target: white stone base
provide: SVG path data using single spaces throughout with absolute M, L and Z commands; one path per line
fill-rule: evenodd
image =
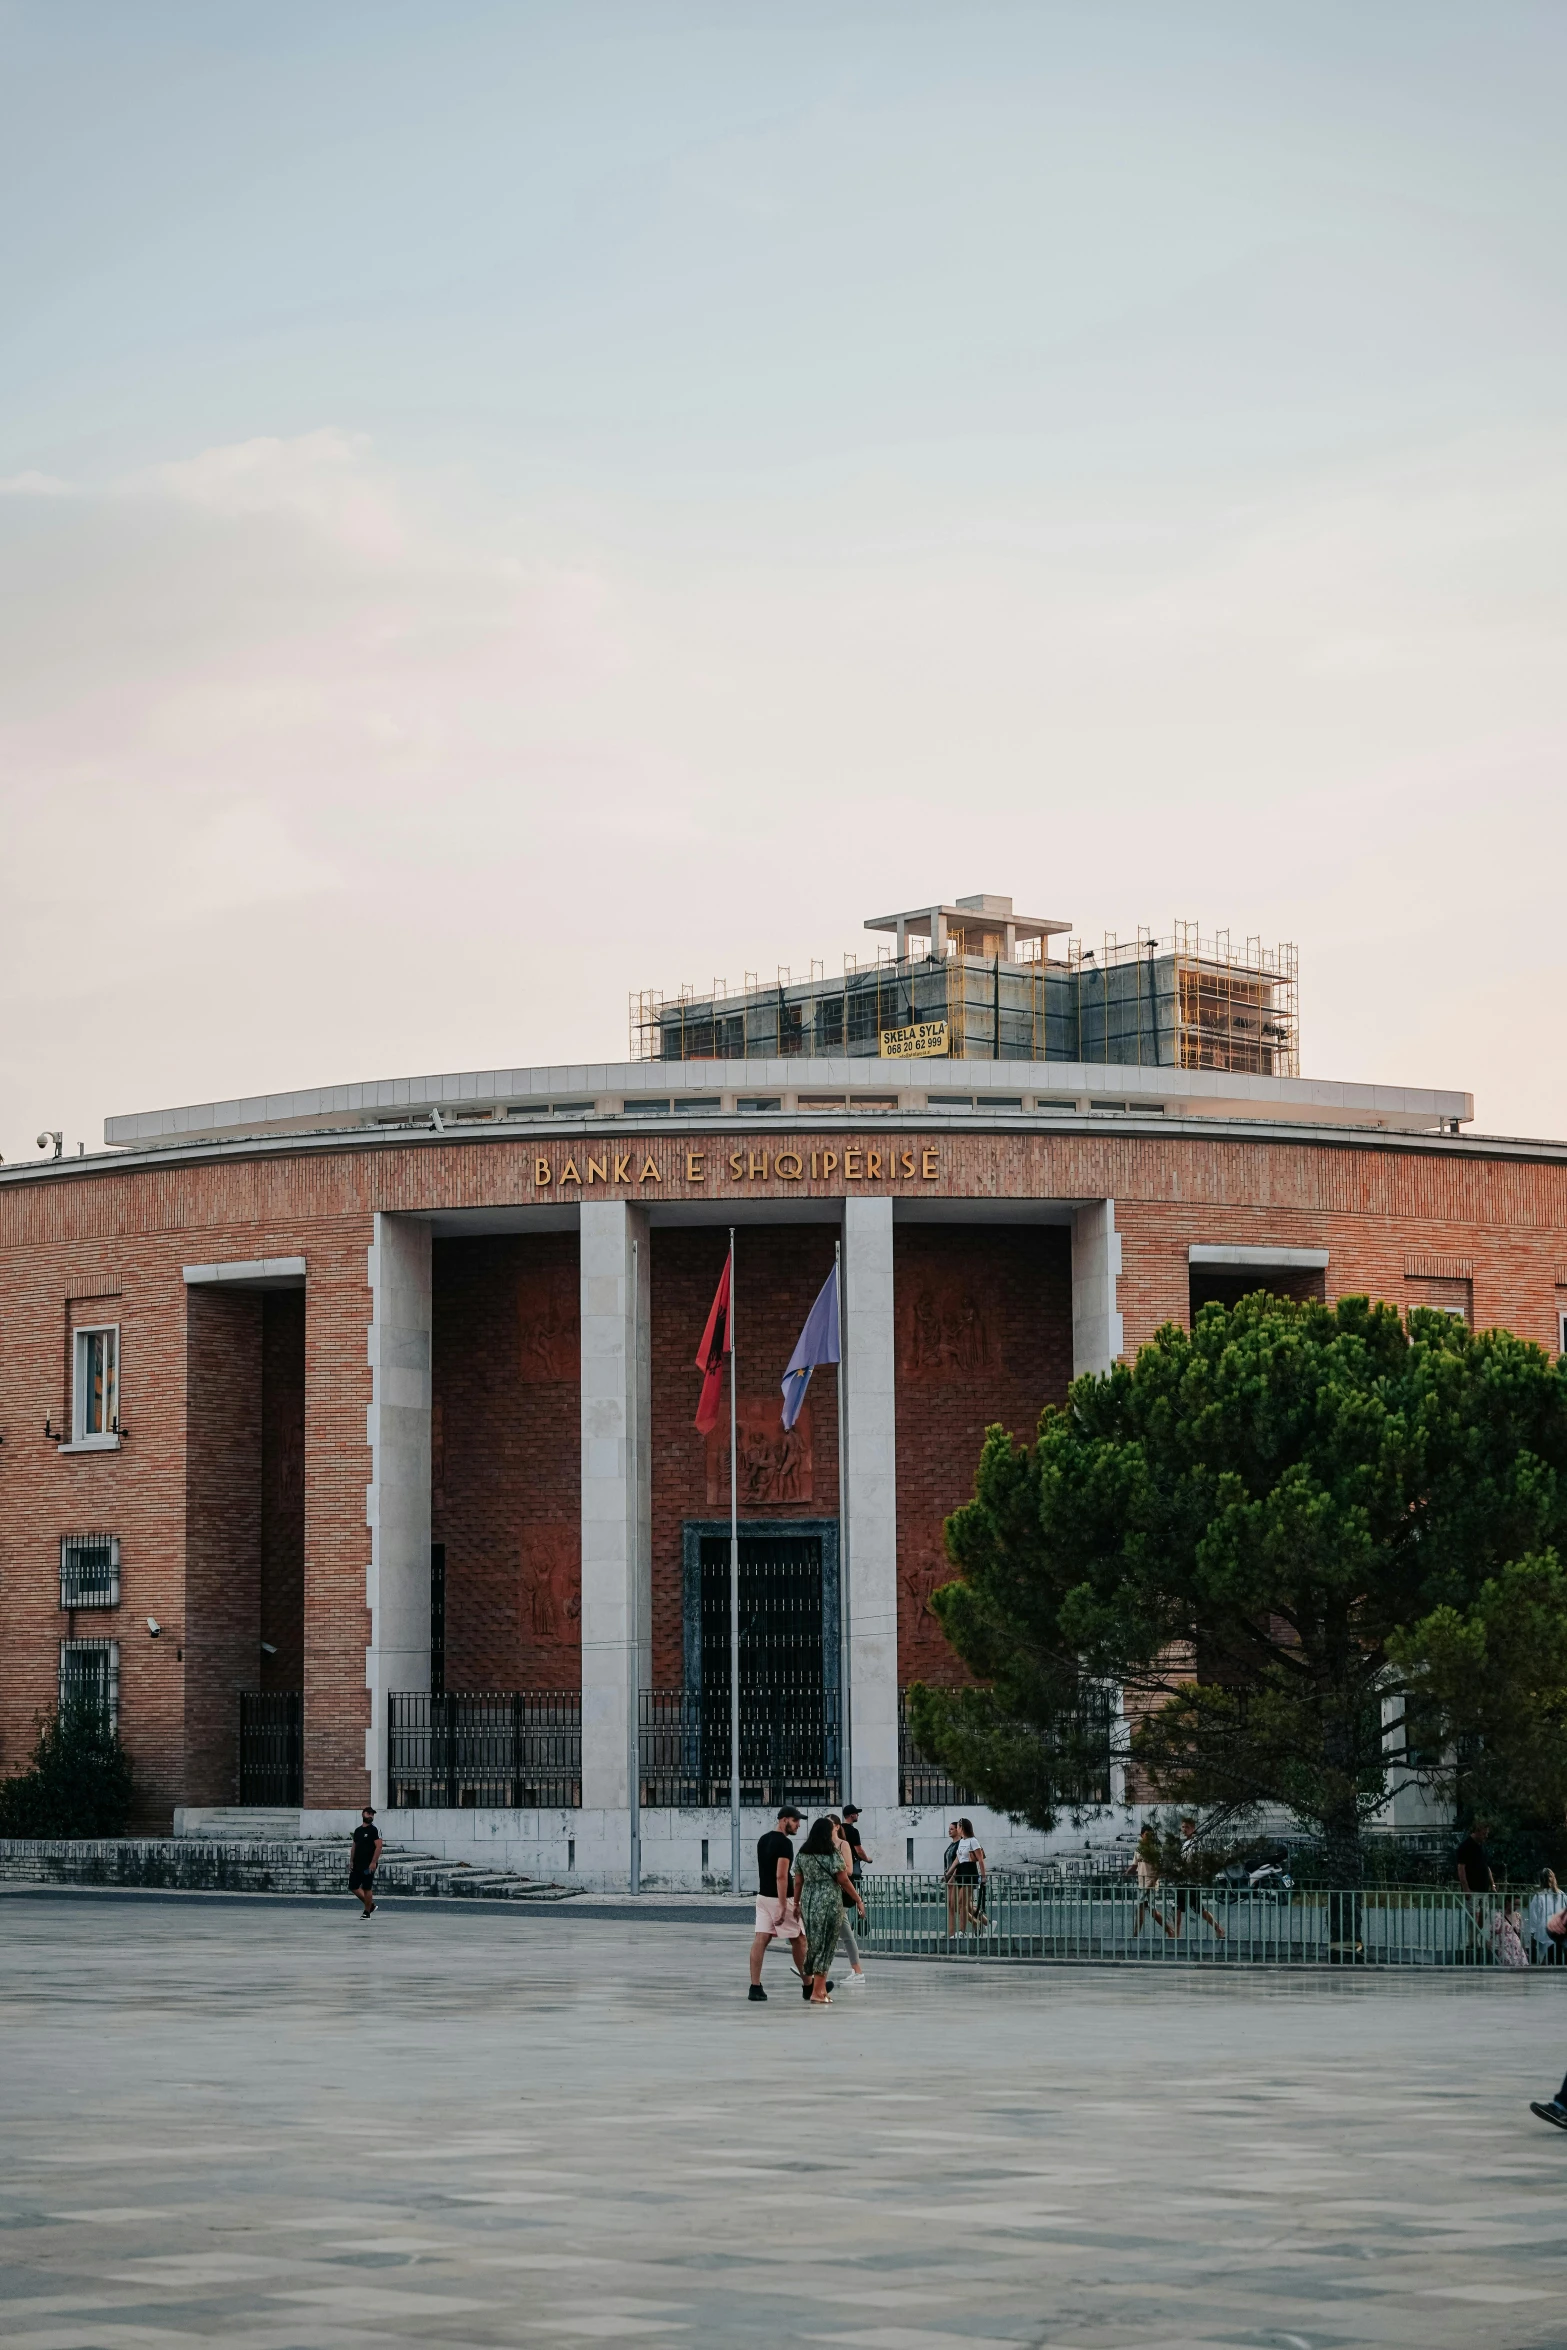
M 508 1869 L 597 1892 L 626 1891 L 629 1879 L 628 1817 L 624 1811 L 583 1810 L 432 1809 L 382 1810 L 377 1819 L 387 1844 L 429 1852 L 443 1859 Z M 641 1882 L 643 1891 L 728 1892 L 730 1826 L 728 1811 L 658 1809 L 641 1814 Z M 1027 1866 L 1101 1849 L 1127 1834 L 1125 1815 L 1107 1811 L 1047 1837 L 976 1805 L 969 1812 L 992 1867 Z M 876 1874 L 939 1873 L 951 1811 L 909 1806 L 864 1810 L 859 1828 Z M 301 1838 L 347 1839 L 360 1820 L 357 1810 L 305 1810 L 293 1815 Z M 225 1807 L 221 1815 L 190 1807 L 175 1813 L 176 1836 L 234 1835 L 245 1815 L 236 1807 Z M 743 1894 L 754 1891 L 755 1842 L 775 1823 L 772 1810 L 747 1810 L 742 1814 Z M 270 1834 L 284 1815 L 267 1810 Z

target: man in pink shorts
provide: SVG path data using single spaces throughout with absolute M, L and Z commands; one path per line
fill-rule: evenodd
M 806 1945 L 801 1921 L 790 1898 L 789 1883 L 794 1851 L 792 1836 L 798 1832 L 801 1816 L 797 1808 L 786 1804 L 779 1809 L 776 1829 L 763 1835 L 758 1841 L 758 1893 L 755 1906 L 755 1928 L 750 1957 L 750 2002 L 766 2002 L 767 1995 L 761 1984 L 762 1962 L 769 1946 L 780 1942 L 791 1948 L 797 1973 L 803 1976 Z

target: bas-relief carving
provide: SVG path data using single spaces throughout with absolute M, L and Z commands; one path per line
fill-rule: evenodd
M 521 1612 L 524 1647 L 577 1638 L 581 1611 L 579 1530 L 575 1524 L 539 1525 L 525 1530 L 521 1542 Z
M 991 1368 L 996 1349 L 973 1291 L 960 1273 L 933 1271 L 920 1274 L 899 1307 L 899 1370 L 904 1378 L 924 1384 L 942 1384 Z
M 958 1570 L 946 1557 L 939 1529 L 909 1549 L 900 1549 L 897 1577 L 898 1586 L 900 1666 L 914 1673 L 928 1667 L 936 1678 L 950 1679 L 957 1663 L 930 1603 L 932 1591 L 958 1577 Z
M 736 1399 L 736 1446 L 739 1476 L 739 1506 L 743 1509 L 813 1501 L 814 1471 L 811 1412 L 809 1404 L 804 1405 L 792 1431 L 782 1428 L 781 1397 Z M 727 1410 L 706 1442 L 707 1503 L 710 1507 L 729 1506 L 729 1432 Z
M 525 1268 L 518 1276 L 518 1307 L 520 1346 L 519 1373 L 522 1383 L 577 1382 L 580 1377 L 580 1290 L 577 1270 L 569 1265 Z

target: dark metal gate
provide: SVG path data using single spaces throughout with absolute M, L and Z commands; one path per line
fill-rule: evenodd
M 302 1804 L 302 1696 L 300 1692 L 244 1691 L 239 1692 L 239 1741 L 238 1800 L 241 1805 L 292 1807 Z
M 741 1801 L 767 1805 L 787 1798 L 816 1803 L 835 1801 L 839 1784 L 837 1692 L 825 1686 L 822 1545 L 820 1536 L 748 1531 L 739 1540 Z M 701 1678 L 699 1779 L 710 1789 L 721 1785 L 727 1802 L 730 1771 L 730 1543 L 724 1536 L 703 1536 L 700 1548 Z

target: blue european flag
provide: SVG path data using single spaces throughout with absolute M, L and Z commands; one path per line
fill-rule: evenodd
M 804 1401 L 813 1369 L 821 1364 L 836 1364 L 841 1360 L 837 1260 L 809 1313 L 782 1382 L 783 1403 L 782 1424 L 786 1430 L 794 1426 Z

